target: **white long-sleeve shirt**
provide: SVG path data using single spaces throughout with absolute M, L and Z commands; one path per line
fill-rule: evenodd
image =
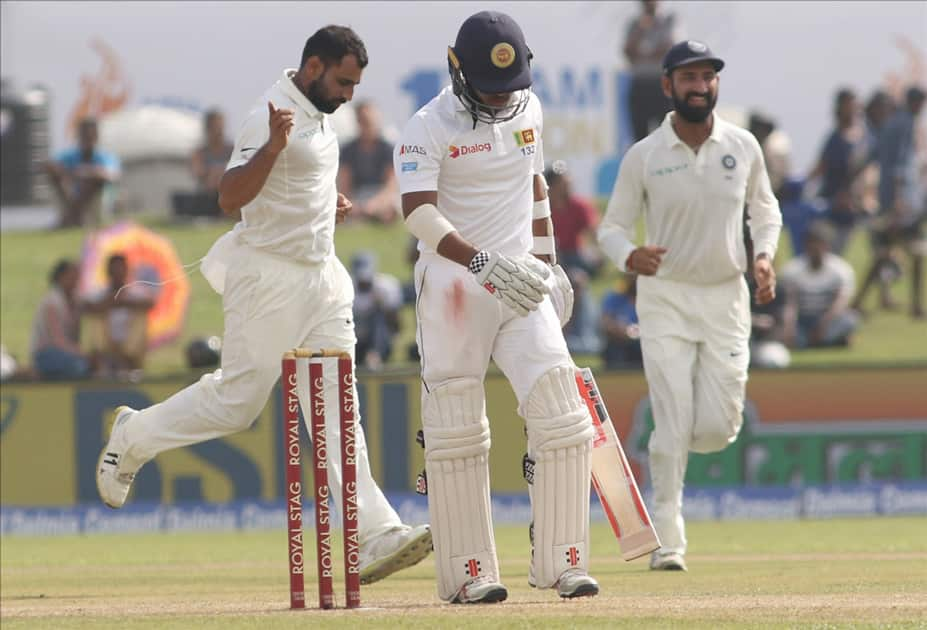
M 723 120 L 715 113 L 712 133 L 696 153 L 678 138 L 672 126 L 670 112 L 658 129 L 631 147 L 624 157 L 605 216 L 598 229 L 598 241 L 604 253 L 623 271 L 628 257 L 635 248 L 636 226 L 640 214 L 644 216 L 647 244 L 665 247 L 667 251 L 657 272 L 658 277 L 697 284 L 714 284 L 744 273 L 747 268 L 742 226 L 743 208 L 748 207 L 748 222 L 756 256 L 765 252 L 771 259 L 775 255 L 782 223 L 779 205 L 772 192 L 760 146 L 751 133 Z

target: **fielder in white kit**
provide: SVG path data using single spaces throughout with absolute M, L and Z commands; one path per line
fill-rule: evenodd
M 433 532 L 439 598 L 454 603 L 491 603 L 505 600 L 507 592 L 500 578 L 492 528 L 488 459 L 490 432 L 485 410 L 484 377 L 491 357 L 511 383 L 527 426 L 529 456 L 535 461 L 532 497 L 534 532 L 529 584 L 556 589 L 561 598 L 597 595 L 599 586 L 588 574 L 592 420 L 578 393 L 575 370 L 561 331 L 561 317 L 569 318 L 573 292 L 560 266 L 550 267 L 554 250 L 550 210 L 543 178 L 542 115 L 539 100 L 531 91 L 530 53 L 520 28 L 507 14 L 482 11 L 465 20 L 448 55 L 452 84 L 413 116 L 393 154 L 407 228 L 420 240 L 421 255 L 415 267 L 417 331 L 422 370 L 422 412 L 430 518 Z
M 140 411 L 121 406 L 97 470 L 97 485 L 103 503 L 115 509 L 123 506 L 138 468 L 161 452 L 223 436 L 248 428 L 264 407 L 279 377 L 282 354 L 295 347 L 354 351 L 356 341 L 352 319 L 353 283 L 334 251 L 334 227 L 350 209 L 350 202 L 336 191 L 339 145 L 327 116 L 352 97 L 368 59 L 364 44 L 350 28 L 328 25 L 306 41 L 299 70 L 288 70 L 258 101 L 244 123 L 220 187 L 220 205 L 230 214 L 241 210 L 242 220 L 215 244 L 202 263 L 202 271 L 213 288 L 223 296 L 225 327 L 221 369 L 156 405 Z M 364 436 L 357 417 L 357 467 L 361 581 L 368 584 L 422 560 L 432 550 L 429 526 L 404 526 L 371 475 Z M 338 444 L 337 369 L 326 369 L 325 396 L 332 402 L 326 422 L 329 444 Z M 331 457 L 328 464 L 333 501 L 340 506 L 341 471 L 339 457 Z M 303 360 L 298 368 L 298 388 L 304 418 L 308 419 L 308 370 Z
M 623 159 L 606 214 L 597 232 L 602 251 L 623 271 L 640 274 L 636 306 L 639 318 L 644 366 L 649 387 L 655 427 L 649 442 L 649 462 L 653 493 L 652 518 L 663 547 L 651 555 L 652 570 L 685 570 L 686 541 L 682 513 L 682 490 L 689 451 L 704 453 L 719 451 L 735 440 L 741 427 L 749 360 L 750 298 L 744 277 L 747 267 L 742 221 L 745 204 L 755 255 L 753 266 L 757 286 L 756 301 L 762 305 L 775 297 L 775 274 L 772 266 L 782 222 L 758 142 L 749 132 L 726 122 L 712 112 L 718 96 L 719 73 L 725 64 L 700 41 L 685 41 L 673 46 L 664 59 L 663 91 L 675 106 L 657 130 L 631 147 Z M 644 215 L 647 245 L 637 247 L 633 241 L 639 216 Z

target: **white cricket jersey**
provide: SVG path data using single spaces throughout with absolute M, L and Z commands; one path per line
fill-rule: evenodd
M 526 109 L 512 120 L 489 125 L 479 121 L 474 128 L 473 119 L 449 86 L 418 111 L 408 123 L 394 152 L 394 165 L 401 193 L 424 191 L 438 191 L 438 210 L 455 227 L 462 237 L 478 248 L 510 255 L 528 254 L 532 246 L 533 175 L 543 173 L 542 128 L 542 110 L 538 98 L 531 92 Z M 420 243 L 419 248 L 430 254 L 432 249 Z
M 336 180 L 339 157 L 337 138 L 325 114 L 319 111 L 297 88 L 292 80 L 296 70 L 285 70 L 281 79 L 265 92 L 248 115 L 239 134 L 227 170 L 245 164 L 269 139 L 269 100 L 277 108 L 294 110 L 294 123 L 287 146 L 279 155 L 263 187 L 257 197 L 241 209 L 242 219 L 234 228 L 239 242 L 292 259 L 315 263 L 323 262 L 332 252 L 337 199 Z
M 772 192 L 760 145 L 751 133 L 723 120 L 715 112 L 712 133 L 696 153 L 676 136 L 669 112 L 658 129 L 631 147 L 623 159 L 607 210 L 598 230 L 598 240 L 604 252 L 622 271 L 633 248 L 638 217 L 643 213 L 646 227 L 645 244 L 668 248 L 656 277 L 699 284 L 715 284 L 744 273 L 747 267 L 742 222 L 744 206 L 748 207 L 750 233 L 754 242 L 754 255 L 765 253 L 774 258 L 782 223 L 778 202 Z

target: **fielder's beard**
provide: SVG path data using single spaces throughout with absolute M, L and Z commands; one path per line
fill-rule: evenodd
M 331 114 L 342 104 L 347 101 L 340 99 L 327 99 L 324 93 L 322 84 L 325 74 L 323 73 L 322 77 L 310 82 L 308 86 L 305 94 L 308 100 L 320 111 L 327 114 Z
M 681 117 L 688 122 L 693 123 L 700 123 L 705 121 L 712 112 L 717 100 L 717 93 L 713 94 L 709 91 L 701 94 L 693 92 L 686 94 L 684 99 L 680 99 L 677 95 L 674 89 L 672 92 L 672 99 L 674 111 Z M 688 103 L 688 99 L 693 96 L 701 96 L 705 97 L 706 105 L 692 105 Z

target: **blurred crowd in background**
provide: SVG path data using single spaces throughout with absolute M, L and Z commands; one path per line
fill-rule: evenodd
M 865 334 L 864 298 L 874 290 L 879 310 L 905 309 L 912 318 L 925 319 L 923 261 L 927 248 L 927 144 L 921 124 L 926 91 L 912 81 L 906 88 L 862 94 L 849 85 L 834 91 L 832 128 L 821 131 L 819 156 L 808 173 L 797 172 L 791 161 L 788 131 L 780 128 L 772 112 L 749 110 L 746 125 L 763 147 L 769 176 L 784 216 L 783 247 L 777 260 L 779 291 L 776 301 L 754 312 L 752 360 L 759 367 L 786 367 L 791 353 L 806 348 L 850 346 L 856 333 Z M 107 286 L 91 299 L 78 297 L 78 263 L 66 257 L 49 270 L 50 286 L 35 314 L 30 360 L 15 373 L 25 378 L 68 379 L 90 377 L 140 379 L 146 351 L 145 320 L 154 303 L 143 285 L 121 289 L 133 275 L 125 257 L 116 252 L 106 259 Z M 574 191 L 568 164 L 548 154 L 547 178 L 559 260 L 573 283 L 576 297 L 573 315 L 564 332 L 572 353 L 599 356 L 607 368 L 633 368 L 642 365 L 635 305 L 636 276 L 619 273 L 605 263 L 596 246 L 595 232 L 605 200 L 586 199 Z M 76 145 L 52 157 L 45 170 L 58 210 L 57 226 L 96 229 L 120 217 L 122 167 L 117 156 L 99 147 L 99 122 L 90 116 L 77 122 Z M 408 241 L 408 276 L 401 279 L 379 271 L 375 251 L 357 252 L 349 262 L 356 289 L 357 364 L 376 371 L 389 362 L 418 361 L 417 348 L 395 348 L 402 308 L 414 308 L 415 295 L 410 279 L 417 254 L 414 241 Z M 401 217 L 392 159 L 394 134 L 388 133 L 374 101 L 353 104 L 355 137 L 342 145 L 337 188 L 354 202 L 350 222 L 394 223 Z M 660 85 L 662 57 L 683 32 L 675 16 L 647 0 L 627 27 L 621 51 L 631 72 L 628 106 L 635 140 L 657 129 L 670 105 Z M 175 220 L 231 221 L 218 209 L 218 184 L 234 146 L 221 108 L 202 113 L 201 141 L 186 162 L 196 188 L 172 190 L 170 203 Z M 184 349 L 188 366 L 205 369 L 219 364 L 221 345 L 218 339 L 199 339 Z M 865 232 L 870 249 L 866 273 L 859 279 L 843 256 L 856 232 Z M 889 289 L 900 281 L 909 285 L 906 302 L 895 302 Z

